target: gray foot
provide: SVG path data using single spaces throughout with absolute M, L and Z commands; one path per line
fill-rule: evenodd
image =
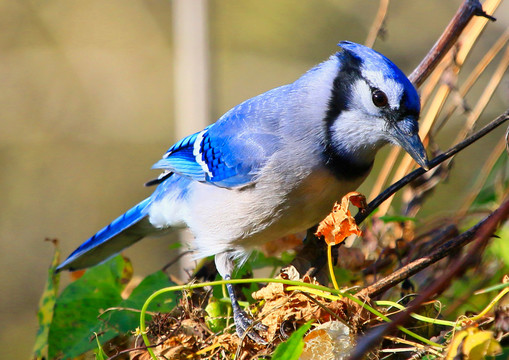
M 266 331 L 267 327 L 259 322 L 255 323 L 254 322 L 249 315 L 246 314 L 241 308 L 239 304 L 232 285 L 230 284 L 226 284 L 227 289 L 229 294 L 232 305 L 234 320 L 236 327 L 237 334 L 242 338 L 246 333 L 249 338 L 257 343 L 267 345 L 267 341 L 261 337 L 258 333 L 258 331 Z
M 246 332 L 249 338 L 257 343 L 265 345 L 267 344 L 267 341 L 261 337 L 258 333 L 258 331 L 265 331 L 268 329 L 266 326 L 259 322 L 254 323 L 254 322 L 239 306 L 236 312 L 234 307 L 234 320 L 236 327 L 237 334 L 242 338 Z

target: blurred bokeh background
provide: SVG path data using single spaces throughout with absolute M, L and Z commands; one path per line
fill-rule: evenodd
M 0 346 L 5 359 L 29 358 L 37 327 L 36 311 L 54 249 L 44 238 L 58 238 L 63 257 L 108 222 L 150 194 L 151 190 L 143 187 L 144 182 L 159 174 L 149 169 L 182 132 L 200 130 L 197 124 L 212 122 L 231 107 L 248 98 L 275 87 L 292 81 L 309 68 L 335 52 L 338 41 L 345 39 L 363 43 L 378 8 L 377 1 L 341 0 L 296 1 L 292 0 L 204 0 L 203 32 L 189 36 L 201 37 L 206 46 L 201 69 L 192 70 L 197 58 L 180 58 L 181 64 L 190 65 L 183 69 L 175 61 L 187 42 L 177 37 L 180 27 L 199 30 L 197 19 L 176 16 L 176 3 L 169 0 L 50 0 L 46 1 L 2 0 L 0 6 L 0 217 Z M 384 53 L 409 74 L 432 45 L 459 6 L 460 1 L 431 0 L 426 2 L 394 1 L 390 4 L 384 38 L 377 41 L 375 49 Z M 472 182 L 472 175 L 480 166 L 491 145 L 503 135 L 503 129 L 476 144 L 459 157 L 448 183 L 439 187 L 437 196 L 425 206 L 422 216 L 455 210 L 455 192 Z M 143 275 L 159 269 L 176 254 L 167 246 L 174 238 L 145 239 L 124 253 L 133 260 L 135 273 Z M 467 65 L 472 67 L 508 25 L 509 7 L 505 2 L 495 14 L 499 21 L 489 25 Z M 207 92 L 196 94 L 197 119 L 179 117 L 179 85 L 187 79 Z M 482 118 L 487 121 L 502 112 L 509 105 L 507 77 Z

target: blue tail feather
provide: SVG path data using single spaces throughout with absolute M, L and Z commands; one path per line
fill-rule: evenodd
M 95 265 L 106 260 L 149 234 L 157 231 L 148 220 L 148 208 L 151 202 L 151 198 L 147 198 L 102 229 L 76 249 L 66 260 L 57 267 L 56 271 L 71 270 L 71 271 L 86 268 Z

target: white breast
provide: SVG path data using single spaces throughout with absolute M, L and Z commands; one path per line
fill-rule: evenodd
M 154 226 L 163 227 L 186 224 L 195 236 L 196 257 L 204 257 L 230 250 L 247 253 L 264 243 L 286 235 L 305 230 L 321 221 L 330 212 L 335 201 L 339 201 L 344 194 L 357 188 L 363 179 L 350 182 L 339 182 L 328 170 L 324 168 L 313 171 L 300 182 L 293 182 L 294 187 L 289 189 L 287 182 L 283 181 L 267 183 L 262 179 L 254 186 L 241 190 L 231 190 L 193 181 L 184 201 L 179 201 L 177 196 L 170 194 L 153 205 L 149 215 Z

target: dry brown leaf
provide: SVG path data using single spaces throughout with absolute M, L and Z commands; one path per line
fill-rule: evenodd
M 268 285 L 253 293 L 252 296 L 255 300 L 265 300 L 272 301 L 278 298 L 288 296 L 284 289 L 284 285 L 280 283 L 269 283 Z M 276 278 L 296 281 L 300 281 L 300 275 L 294 266 L 289 266 L 283 269 L 282 269 L 280 274 Z
M 152 349 L 157 358 L 164 358 L 169 360 L 174 359 L 179 359 L 184 358 L 196 351 L 196 347 L 195 346 L 197 342 L 194 336 L 182 334 L 177 334 L 179 335 L 173 336 Z M 152 359 L 147 350 L 138 350 L 131 352 L 130 357 L 131 360 L 148 360 Z
M 264 304 L 257 317 L 262 323 L 268 327 L 265 338 L 270 342 L 276 340 L 280 335 L 282 326 L 286 321 L 297 326 L 311 320 L 322 323 L 337 319 L 338 317 L 348 322 L 354 331 L 370 316 L 363 313 L 366 312 L 355 303 L 346 298 L 336 301 L 332 301 L 313 294 L 307 295 L 298 291 L 293 292 L 287 291 L 285 285 L 277 283 L 270 283 L 264 288 L 252 294 L 253 298 L 259 300 L 264 300 Z M 297 270 L 292 266 L 288 266 L 278 277 L 280 278 L 303 281 L 308 283 L 319 284 L 312 278 L 306 276 L 300 280 Z
M 316 320 L 320 307 L 303 294 L 298 292 L 291 292 L 285 291 L 285 285 L 277 283 L 269 283 L 266 287 L 252 294 L 253 298 L 259 300 L 265 300 L 264 304 L 258 316 L 268 328 L 267 332 L 267 338 L 270 341 L 278 337 L 281 326 L 285 321 L 289 321 L 293 323 L 303 323 L 312 319 Z M 282 273 L 277 277 L 296 281 L 301 280 L 297 271 L 292 265 L 282 270 Z M 307 282 L 313 282 L 310 278 L 306 277 Z
M 360 236 L 362 233 L 351 214 L 348 208 L 350 203 L 360 209 L 366 208 L 366 201 L 365 196 L 357 192 L 350 192 L 343 197 L 340 204 L 336 203 L 333 208 L 332 212 L 320 223 L 316 232 L 316 236 L 320 237 L 323 236 L 327 244 L 334 245 L 340 244 L 342 242 L 350 235 L 355 235 Z
M 354 334 L 371 317 L 360 306 L 346 298 L 336 301 L 332 301 L 312 293 L 308 295 L 298 291 L 288 291 L 285 284 L 271 283 L 264 288 L 252 294 L 254 299 L 263 300 L 263 306 L 255 315 L 254 320 L 261 322 L 269 328 L 262 336 L 269 342 L 271 346 L 257 344 L 249 340 L 240 341 L 237 334 L 225 333 L 218 335 L 205 331 L 202 317 L 194 317 L 193 303 L 187 302 L 186 298 L 182 299 L 181 308 L 171 314 L 155 315 L 156 319 L 148 327 L 155 327 L 151 334 L 151 344 L 160 344 L 153 349 L 156 355 L 162 358 L 177 360 L 187 358 L 191 359 L 206 358 L 213 360 L 222 359 L 237 353 L 239 360 L 247 360 L 259 355 L 269 355 L 278 344 L 289 336 L 291 332 L 302 324 L 310 320 L 321 324 L 342 319 Z M 315 279 L 307 275 L 302 278 L 292 265 L 282 270 L 278 277 L 308 283 L 317 284 Z M 130 353 L 130 360 L 151 360 L 148 352 L 144 350 L 135 350 Z

